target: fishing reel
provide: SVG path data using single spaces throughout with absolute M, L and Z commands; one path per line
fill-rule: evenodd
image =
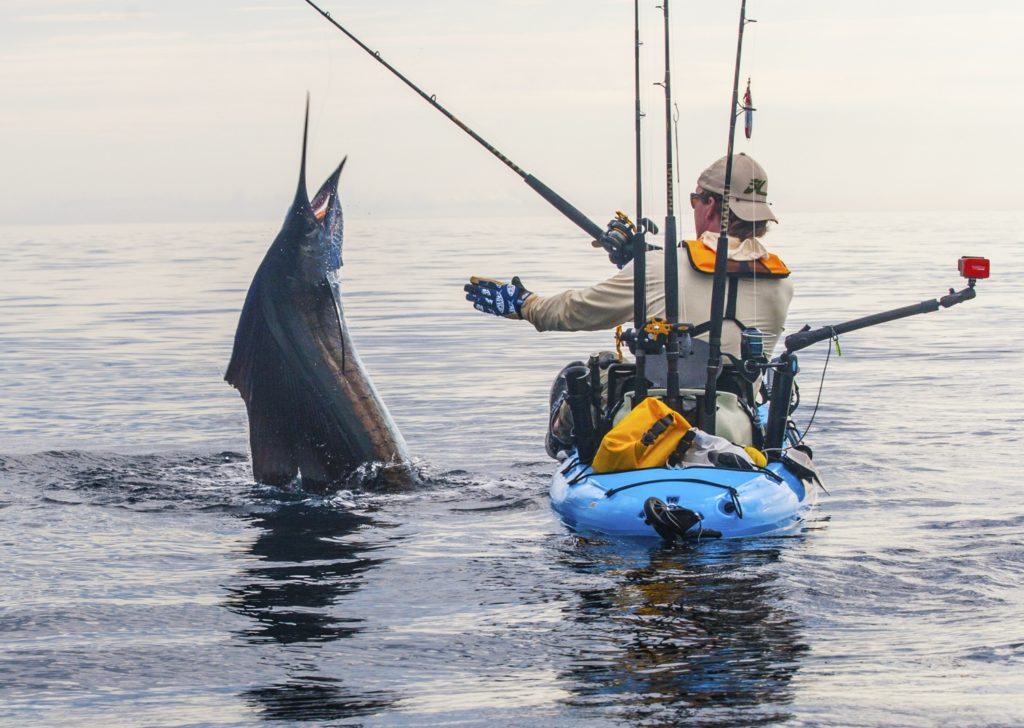
M 633 258 L 635 253 L 634 244 L 637 235 L 649 233 L 658 234 L 658 229 L 655 223 L 647 218 L 640 218 L 636 224 L 622 211 L 617 211 L 614 219 L 609 222 L 606 231 L 596 240 L 592 242 L 593 247 L 601 247 L 608 253 L 610 261 L 620 269 L 624 268 Z
M 764 352 L 764 333 L 755 327 L 742 329 L 740 345 L 741 354 L 739 358 L 727 352 L 722 352 L 722 356 L 728 359 L 732 364 L 734 371 L 741 375 L 745 380 L 752 384 L 766 371 L 772 368 L 773 364 L 768 360 Z
M 764 352 L 764 333 L 755 327 L 745 328 L 741 333 L 741 340 L 740 345 L 741 355 L 738 368 L 744 378 L 753 383 L 770 364 Z

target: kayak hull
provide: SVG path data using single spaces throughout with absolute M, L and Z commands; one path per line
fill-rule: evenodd
M 686 535 L 696 537 L 702 534 L 733 538 L 782 533 L 799 527 L 816 502 L 816 491 L 812 484 L 806 484 L 780 463 L 771 463 L 762 470 L 737 470 L 713 467 L 657 468 L 623 472 L 595 474 L 589 466 L 580 464 L 574 450 L 553 476 L 550 491 L 551 506 L 567 528 L 584 535 L 592 534 L 618 537 L 661 538 L 654 528 L 645 521 L 644 504 L 649 497 L 656 497 L 667 505 L 689 509 L 702 518 Z

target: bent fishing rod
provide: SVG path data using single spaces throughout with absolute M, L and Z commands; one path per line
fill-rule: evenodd
M 710 347 L 707 364 L 703 429 L 711 434 L 715 432 L 717 402 L 717 379 L 721 364 L 721 337 L 724 314 L 726 287 L 726 271 L 728 252 L 728 232 L 730 213 L 729 199 L 731 195 L 734 143 L 738 103 L 738 92 L 744 28 L 748 21 L 745 14 L 746 0 L 741 0 L 737 45 L 730 111 L 725 174 L 720 217 L 720 233 L 717 243 L 711 303 L 711 326 L 708 343 Z
M 380 52 L 372 50 L 353 34 L 334 19 L 329 12 L 323 9 L 311 0 L 304 0 L 317 12 L 431 105 L 523 179 L 527 185 L 595 240 L 599 240 L 605 233 L 605 229 L 600 227 L 592 221 L 582 212 L 538 179 L 521 168 L 440 104 L 434 95 L 429 95 L 380 56 Z

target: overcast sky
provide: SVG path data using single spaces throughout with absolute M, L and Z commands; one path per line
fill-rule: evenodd
M 349 215 L 398 216 L 542 215 L 549 209 L 526 185 L 300 0 L 4 0 L 0 6 L 0 223 L 276 220 L 290 202 L 298 168 L 304 99 L 311 93 L 310 185 L 315 187 L 344 154 L 350 158 L 341 182 Z M 1024 115 L 1024 4 L 1016 0 L 861 0 L 844 3 L 815 0 L 749 0 L 743 76 L 751 76 L 756 112 L 754 139 L 736 144 L 767 167 L 776 212 L 783 221 L 787 211 L 1018 209 L 1024 156 L 1018 128 Z M 627 0 L 323 0 L 334 17 L 499 149 L 603 224 L 615 209 L 633 210 L 633 4 Z M 681 191 L 689 191 L 700 169 L 725 152 L 739 1 L 672 1 L 673 94 L 679 108 Z M 661 11 L 649 0 L 643 6 L 647 214 L 664 215 L 664 101 L 659 87 L 663 58 Z

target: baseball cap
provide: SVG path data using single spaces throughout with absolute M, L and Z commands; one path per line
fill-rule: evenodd
M 778 222 L 767 201 L 767 176 L 762 166 L 743 152 L 733 157 L 732 177 L 729 204 L 730 213 L 745 221 L 752 222 L 766 220 Z M 697 184 L 703 189 L 723 196 L 724 191 L 727 156 L 723 156 L 700 174 Z

